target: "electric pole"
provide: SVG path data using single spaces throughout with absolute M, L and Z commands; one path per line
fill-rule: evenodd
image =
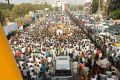
M 101 0 L 97 0 L 99 1 L 98 4 L 98 13 L 101 14 Z

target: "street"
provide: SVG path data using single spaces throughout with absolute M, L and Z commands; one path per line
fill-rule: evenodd
M 75 4 L 64 1 L 58 0 L 54 3 L 48 3 L 52 1 L 37 1 L 30 3 L 23 3 L 19 4 L 17 3 L 13 4 L 8 0 L 8 4 L 0 1 L 0 12 L 0 26 L 3 26 L 1 33 L 0 39 L 0 43 L 6 43 L 4 45 L 0 46 L 0 53 L 4 52 L 1 57 L 3 66 L 1 66 L 1 69 L 5 70 L 4 72 L 1 70 L 3 74 L 0 75 L 0 80 L 8 80 L 7 69 L 9 75 L 10 73 L 11 80 L 120 80 L 120 27 L 119 20 L 115 22 L 115 19 L 120 19 L 120 14 L 119 5 L 120 3 L 116 1 L 112 2 L 112 0 L 108 2 L 108 0 L 91 0 L 87 2 L 85 0 L 82 5 L 75 1 Z M 1 75 L 3 75 L 3 79 L 1 79 Z M 2 46 L 5 48 L 2 50 Z M 118 3 L 119 4 L 115 4 L 115 2 Z

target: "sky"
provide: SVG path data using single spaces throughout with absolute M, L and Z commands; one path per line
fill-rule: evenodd
M 16 4 L 25 3 L 35 3 L 35 1 L 45 1 L 51 3 L 55 3 L 57 1 L 55 0 L 10 0 L 10 3 Z M 76 4 L 74 3 L 79 4 L 83 4 L 87 1 L 91 1 L 89 0 L 62 0 L 64 1 L 71 4 Z M 0 2 L 5 2 L 5 0 L 0 0 Z

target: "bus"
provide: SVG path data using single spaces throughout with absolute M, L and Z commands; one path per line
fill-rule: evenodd
M 55 80 L 72 80 L 72 70 L 71 66 L 70 57 L 68 56 L 58 56 L 56 59 L 56 63 L 55 66 L 56 64 L 55 69 Z

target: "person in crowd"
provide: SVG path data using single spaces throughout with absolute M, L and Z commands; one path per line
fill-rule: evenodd
M 93 78 L 97 78 L 100 73 L 101 70 L 100 65 L 99 66 L 101 60 L 103 60 L 103 56 L 104 56 L 100 46 L 103 45 L 101 40 L 97 38 L 90 28 L 91 27 L 84 27 L 84 23 L 82 22 L 81 21 L 82 28 L 74 29 L 72 28 L 75 27 L 75 28 L 79 26 L 73 25 L 71 21 L 67 21 L 69 22 L 68 25 L 67 25 L 71 32 L 69 34 L 65 34 L 59 35 L 59 36 L 55 34 L 56 24 L 47 24 L 43 22 L 39 21 L 39 22 L 33 24 L 23 30 L 22 32 L 16 33 L 16 35 L 11 37 L 9 41 L 10 44 L 14 55 L 20 70 L 23 77 L 23 79 L 32 80 L 37 80 L 41 79 L 46 80 L 51 80 L 51 78 L 50 73 L 53 72 L 52 69 L 54 66 L 55 65 L 54 62 L 55 61 L 57 56 L 69 56 L 72 62 L 73 66 L 72 65 L 74 74 L 80 73 L 80 79 L 83 80 L 89 80 L 89 79 L 93 80 Z M 115 58 L 116 54 L 114 52 L 114 47 L 109 45 L 110 46 L 106 48 L 106 53 L 111 55 L 107 55 L 108 60 L 111 62 L 111 65 L 114 65 L 114 61 L 117 59 Z M 115 42 L 114 38 L 112 36 L 111 42 Z M 98 41 L 96 42 L 93 41 L 96 41 L 92 39 L 96 39 Z M 57 19 L 58 18 L 60 17 L 58 13 L 57 15 L 58 15 Z M 98 45 L 99 42 L 102 45 Z M 95 45 L 92 43 L 92 42 L 96 43 L 95 44 Z M 58 21 L 62 21 L 60 20 L 58 19 Z M 65 23 L 66 24 L 67 24 L 66 20 Z M 50 19 L 47 20 L 50 22 L 52 22 L 48 20 Z

